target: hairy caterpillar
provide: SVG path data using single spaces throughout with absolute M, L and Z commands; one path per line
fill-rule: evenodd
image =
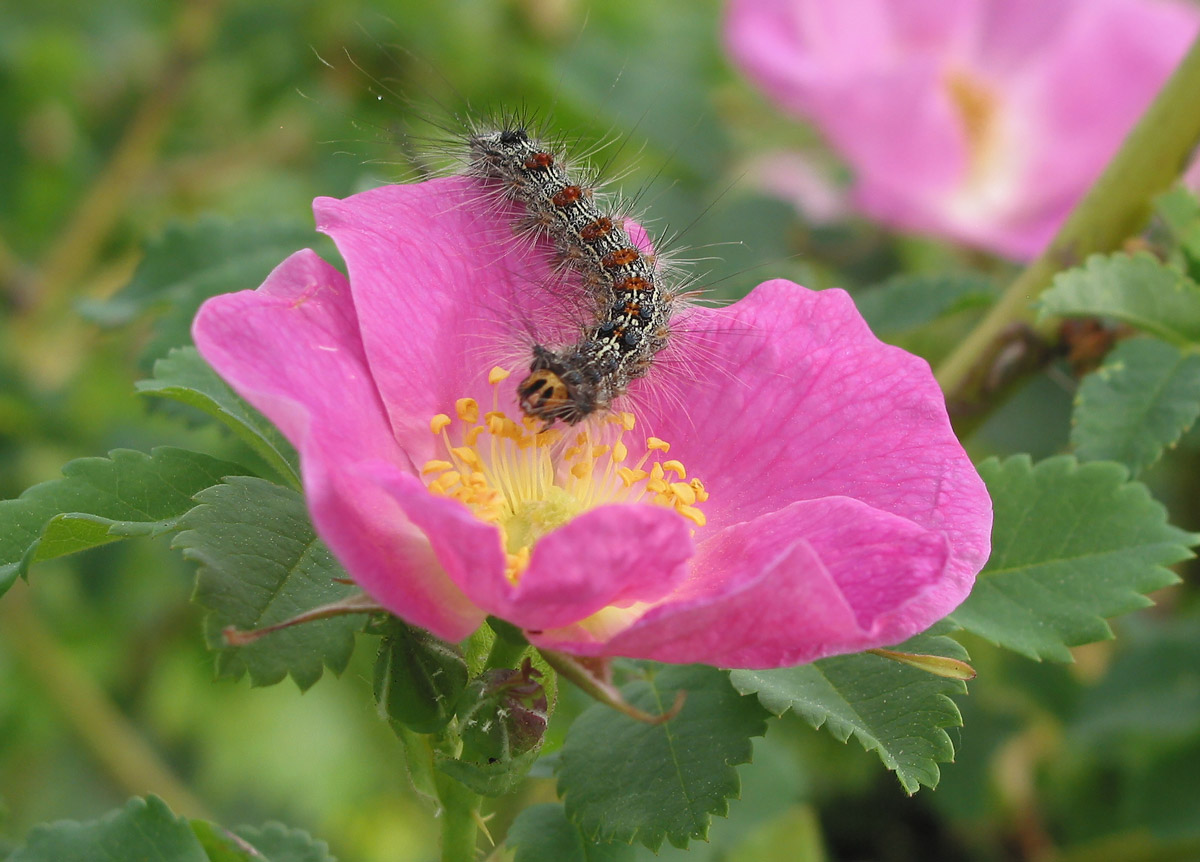
M 520 124 L 510 123 L 499 129 L 473 131 L 467 136 L 468 171 L 487 182 L 500 182 L 503 195 L 524 204 L 531 225 L 552 239 L 559 261 L 582 276 L 594 312 L 574 343 L 555 348 L 535 343 L 529 373 L 517 386 L 518 401 L 525 414 L 548 425 L 561 421 L 571 426 L 609 408 L 634 380 L 647 375 L 657 355 L 667 344 L 674 293 L 663 287 L 654 259 L 636 247 L 620 218 L 600 211 L 592 188 L 571 178 L 559 159 Z

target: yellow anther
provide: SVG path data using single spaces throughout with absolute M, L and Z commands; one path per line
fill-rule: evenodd
M 461 474 L 457 471 L 452 470 L 443 474 L 430 483 L 429 489 L 437 493 L 445 495 L 450 489 L 461 480 Z
M 465 463 L 474 467 L 480 466 L 481 462 L 479 456 L 475 449 L 468 446 L 453 447 L 451 451 L 455 456 Z
M 521 575 L 528 566 L 531 554 L 529 546 L 523 546 L 514 553 L 506 553 L 506 575 L 513 584 L 517 583 Z
M 429 428 L 443 439 L 437 444 L 440 457 L 425 461 L 420 471 L 432 494 L 463 502 L 480 520 L 499 528 L 506 557 L 505 574 L 516 585 L 530 562 L 532 550 L 543 535 L 594 507 L 614 502 L 662 505 L 673 509 L 698 526 L 705 520 L 697 505 L 709 496 L 698 479 L 690 480 L 681 460 L 667 460 L 668 443 L 650 436 L 636 463 L 626 466 L 631 447 L 623 441 L 623 435 L 635 427 L 633 413 L 610 414 L 603 420 L 617 428 L 595 425 L 546 427 L 541 421 L 500 411 L 498 394 L 486 413 L 472 397 L 455 399 L 453 412 L 432 417 Z M 489 382 L 494 385 L 510 376 L 499 366 L 488 373 Z M 462 423 L 449 430 L 455 416 Z
M 457 400 L 455 405 L 457 414 L 459 418 L 468 423 L 472 424 L 478 421 L 479 415 L 479 408 L 477 403 L 473 398 L 465 397 Z
M 697 498 L 695 491 L 690 484 L 682 482 L 673 482 L 670 486 L 676 498 L 687 505 L 695 505 Z
M 648 477 L 648 473 L 643 470 L 624 467 L 618 469 L 617 473 L 624 483 L 626 487 L 630 487 L 634 484 Z

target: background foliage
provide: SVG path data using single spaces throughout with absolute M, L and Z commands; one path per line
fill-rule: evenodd
M 767 275 L 854 290 L 877 333 L 937 362 L 1013 274 L 1008 265 L 929 241 L 895 238 L 861 221 L 814 227 L 754 189 L 746 170 L 751 153 L 802 137 L 736 78 L 718 49 L 719 6 L 713 0 L 584 4 L 569 0 L 309 2 L 112 0 L 103 4 L 33 3 L 0 6 L 0 499 L 47 480 L 105 508 L 102 519 L 59 519 L 31 557 L 0 542 L 0 584 L 33 563 L 32 586 L 18 582 L 0 602 L 0 848 L 24 842 L 34 824 L 66 818 L 152 818 L 167 838 L 210 850 L 222 839 L 189 831 L 155 801 L 125 804 L 127 797 L 156 791 L 176 810 L 231 825 L 279 820 L 320 837 L 341 860 L 435 859 L 436 824 L 406 775 L 401 742 L 372 710 L 372 650 L 348 651 L 348 628 L 326 622 L 324 653 L 291 682 L 251 691 L 286 674 L 251 654 L 207 653 L 205 642 L 232 611 L 204 598 L 216 575 L 202 567 L 195 605 L 196 565 L 214 557 L 198 530 L 221 515 L 221 495 L 280 495 L 250 476 L 220 486 L 180 525 L 190 494 L 244 468 L 294 485 L 294 454 L 186 350 L 188 321 L 205 296 L 253 286 L 288 252 L 309 244 L 333 260 L 331 247 L 311 232 L 310 200 L 418 176 L 422 143 L 448 111 L 524 105 L 581 141 L 613 140 L 599 161 L 694 258 L 716 297 L 735 298 Z M 968 603 L 956 617 L 979 675 L 964 698 L 960 686 L 914 672 L 913 693 L 944 713 L 952 697 L 966 724 L 915 742 L 956 756 L 931 772 L 887 746 L 897 720 L 864 685 L 833 712 L 818 693 L 865 655 L 766 681 L 744 671 L 709 692 L 715 700 L 753 692 L 778 721 L 749 706 L 712 731 L 730 767 L 717 802 L 741 781 L 727 820 L 665 809 L 661 823 L 624 822 L 605 833 L 661 847 L 659 858 L 677 855 L 671 841 L 695 828 L 709 829 L 710 844 L 693 842 L 690 859 L 822 859 L 1178 859 L 1200 854 L 1200 706 L 1196 694 L 1200 612 L 1187 568 L 1184 585 L 1155 595 L 1158 607 L 1116 620 L 1119 639 L 1073 649 L 1066 633 L 1142 604 L 1126 583 L 1090 588 L 1083 575 L 1135 564 L 1141 592 L 1168 584 L 1184 538 L 1111 466 L 1041 459 L 1072 447 L 1080 461 L 1117 460 L 1146 482 L 1181 528 L 1200 529 L 1196 436 L 1198 303 L 1188 301 L 1195 284 L 1136 255 L 1096 259 L 1057 282 L 1045 305 L 1054 315 L 1102 313 L 1142 329 L 1080 386 L 1065 363 L 1049 366 L 968 439 L 989 481 L 1033 495 L 1053 476 L 1068 484 L 1071 503 L 1036 512 L 1034 523 L 1061 533 L 1079 510 L 1112 522 L 1114 549 L 1082 571 L 1070 546 L 1048 563 L 1017 517 L 986 582 L 994 590 L 1027 590 L 1028 569 L 1049 565 L 1086 612 L 1080 620 L 1030 618 L 1012 652 L 992 645 L 1003 626 Z M 519 859 L 537 859 L 547 835 L 580 840 L 556 801 L 554 776 L 540 766 L 488 825 L 497 837 L 510 832 Z M 133 511 L 105 482 L 111 464 L 135 462 L 151 476 L 171 475 L 185 494 Z M 610 767 L 570 747 L 552 722 L 546 746 L 567 785 Z M 1149 265 L 1137 284 L 1164 280 L 1160 315 L 1125 314 L 1128 279 Z M 327 852 L 303 834 L 268 827 L 254 838 L 314 860 Z M 1167 200 L 1154 230 L 1197 236 L 1186 199 Z M 564 684 L 555 716 L 591 728 L 589 701 Z M 567 804 L 579 823 L 610 803 L 599 786 Z M 331 562 L 308 552 L 300 524 L 277 527 L 295 538 L 294 557 L 315 572 Z M 71 837 L 38 831 L 25 847 L 68 856 Z M 577 858 L 649 858 L 647 847 L 582 850 Z M 1153 534 L 1134 555 L 1122 548 L 1118 531 L 1140 526 Z M 114 534 L 156 536 L 170 528 L 190 530 L 177 538 L 107 543 Z M 238 434 L 223 433 L 204 414 L 233 417 Z M 653 758 L 658 740 L 643 738 L 628 754 Z M 167 448 L 136 457 L 164 444 L 210 453 L 201 461 Z M 652 684 L 669 687 L 696 670 L 674 670 Z M 106 544 L 80 556 L 59 556 L 102 536 Z

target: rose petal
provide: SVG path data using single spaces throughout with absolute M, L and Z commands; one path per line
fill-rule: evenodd
M 372 478 L 391 494 L 412 521 L 424 531 L 447 574 L 476 605 L 523 628 L 536 630 L 570 625 L 612 604 L 657 601 L 687 575 L 687 562 L 695 551 L 684 520 L 666 507 L 646 505 L 608 505 L 589 510 L 538 540 L 519 582 L 514 585 L 504 576 L 505 558 L 496 526 L 482 522 L 458 501 L 430 494 L 420 481 L 384 464 L 371 464 Z
M 609 505 L 590 510 L 542 538 L 535 547 L 529 566 L 513 596 L 512 613 L 526 621 L 521 624 L 530 629 L 547 629 L 563 626 L 589 616 L 609 605 L 623 606 L 640 602 L 656 602 L 670 593 L 689 574 L 688 564 L 696 551 L 685 520 L 669 508 L 644 503 L 640 505 Z
M 577 631 L 553 631 L 531 637 L 537 645 L 580 654 L 620 655 L 671 662 L 696 661 L 724 666 L 773 667 L 809 661 L 831 654 L 897 642 L 929 626 L 963 597 L 946 596 L 942 576 L 948 554 L 944 537 L 908 521 L 843 497 L 797 503 L 747 523 L 728 527 L 699 548 L 693 579 L 672 597 L 611 638 L 580 639 Z
M 894 227 L 949 237 L 1017 258 L 1030 258 L 1040 252 L 1099 173 L 1200 29 L 1200 17 L 1194 4 L 1164 0 L 912 0 L 731 0 L 725 28 L 729 52 L 746 73 L 778 103 L 815 124 L 856 174 L 854 200 L 865 213 Z M 953 84 L 969 80 L 966 90 Z
M 319 229 L 333 237 L 347 265 L 366 355 L 399 443 L 418 464 L 432 457 L 436 442 L 427 429 L 430 416 L 452 412 L 455 400 L 468 395 L 488 404 L 492 396 L 485 381 L 488 370 L 498 362 L 512 369 L 529 365 L 531 328 L 546 317 L 545 307 L 557 288 L 551 281 L 548 245 L 513 241 L 516 210 L 494 198 L 473 179 L 454 177 L 412 185 L 384 186 L 341 200 L 320 197 L 313 203 Z M 510 404 L 515 381 L 509 381 L 500 390 Z
M 665 404 L 643 418 L 656 435 L 672 442 L 671 454 L 705 482 L 711 496 L 704 506 L 711 530 L 751 519 L 794 502 L 834 496 L 851 497 L 947 536 L 953 554 L 948 576 L 957 593 L 986 562 L 990 546 L 991 504 L 986 490 L 950 427 L 941 391 L 924 360 L 879 341 L 870 331 L 847 294 L 839 290 L 814 292 L 781 279 L 760 285 L 749 297 L 724 310 L 696 309 L 688 325 L 703 333 L 704 357 L 713 369 L 693 369 L 684 380 L 672 381 L 684 410 Z
M 291 256 L 279 266 L 259 289 L 215 297 L 203 305 L 192 328 L 196 344 L 204 358 L 246 399 L 269 418 L 299 450 L 306 495 L 317 531 L 365 590 L 403 618 L 453 640 L 463 637 L 478 625 L 483 617 L 445 577 L 420 533 L 409 524 L 398 507 L 352 468 L 357 459 L 374 459 L 410 466 L 394 440 L 362 351 L 348 286 L 342 275 L 307 249 Z

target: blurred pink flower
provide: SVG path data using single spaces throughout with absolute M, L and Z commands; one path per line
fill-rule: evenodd
M 786 109 L 812 122 L 855 172 L 855 202 L 869 215 L 898 228 L 945 236 L 1021 260 L 1041 252 L 1072 207 L 1098 175 L 1200 29 L 1200 9 L 1188 2 L 1167 0 L 730 0 L 725 30 L 729 52 L 746 74 Z
M 194 324 L 195 344 L 216 370 L 281 429 L 300 451 L 305 492 L 316 529 L 362 588 L 396 615 L 451 641 L 463 638 L 492 613 L 521 627 L 535 644 L 582 655 L 616 655 L 741 667 L 782 666 L 899 642 L 950 612 L 964 599 L 989 552 L 991 506 L 986 490 L 950 429 L 941 393 L 925 361 L 875 339 L 844 291 L 813 292 L 783 280 L 769 281 L 729 309 L 691 309 L 686 328 L 706 333 L 705 366 L 674 382 L 673 397 L 581 426 L 537 434 L 516 415 L 514 381 L 491 367 L 494 357 L 527 341 L 526 325 L 563 299 L 547 289 L 548 261 L 513 239 L 506 214 L 481 206 L 471 180 L 451 178 L 315 201 L 318 227 L 335 238 L 350 280 L 308 250 L 286 259 L 258 290 L 219 296 L 205 303 Z

